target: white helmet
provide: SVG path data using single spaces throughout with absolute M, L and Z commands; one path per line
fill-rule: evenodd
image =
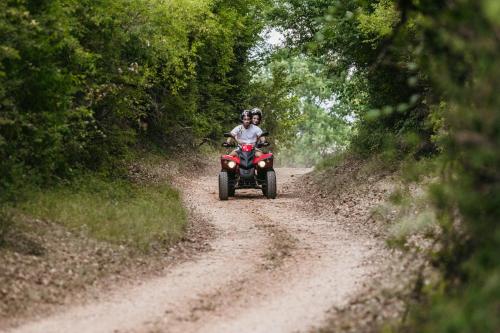
M 252 116 L 257 115 L 261 118 L 259 119 L 262 119 L 262 110 L 260 108 L 254 107 L 256 108 L 251 109 L 251 114 Z

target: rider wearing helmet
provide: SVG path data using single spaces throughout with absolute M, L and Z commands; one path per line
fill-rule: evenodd
M 236 142 L 243 144 L 256 144 L 263 132 L 260 128 L 252 123 L 251 113 L 249 110 L 245 110 L 241 113 L 240 118 L 242 124 L 235 127 L 230 133 Z M 238 147 L 229 154 L 236 157 L 239 147 Z M 262 152 L 256 148 L 255 156 L 258 157 L 262 155 Z M 230 142 L 231 138 L 228 138 L 228 143 Z
M 252 120 L 252 124 L 259 127 L 262 120 L 262 111 L 260 108 L 254 107 L 256 108 L 251 109 L 250 114 L 251 112 Z M 261 144 L 262 143 L 266 142 L 266 141 L 265 137 L 261 136 L 259 140 Z
M 261 109 L 257 108 L 252 108 L 250 112 L 252 117 L 252 123 L 257 126 L 259 126 L 261 122 L 262 118 L 262 113 Z

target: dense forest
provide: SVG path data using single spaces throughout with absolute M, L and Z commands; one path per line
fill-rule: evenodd
M 430 1 L 426 0 L 148 0 L 49 1 L 9 0 L 0 2 L 0 223 L 0 238 L 14 209 L 30 196 L 26 193 L 63 185 L 90 174 L 109 179 L 122 179 L 138 149 L 155 150 L 167 155 L 176 151 L 196 151 L 202 142 L 218 146 L 223 132 L 236 124 L 240 110 L 257 106 L 264 111 L 264 126 L 270 133 L 283 164 L 313 165 L 345 153 L 367 159 L 375 156 L 395 168 L 405 168 L 413 182 L 425 179 L 440 231 L 431 235 L 438 244 L 428 255 L 441 275 L 437 284 L 419 287 L 403 325 L 394 330 L 420 332 L 493 332 L 499 330 L 500 262 L 497 252 L 500 242 L 500 93 L 500 3 L 495 0 Z M 284 40 L 271 46 L 264 42 L 270 31 L 278 31 Z
M 259 1 L 104 1 L 85 2 L 65 1 L 4 1 L 1 5 L 1 122 L 2 197 L 6 189 L 19 186 L 21 181 L 45 184 L 87 169 L 97 170 L 114 169 L 139 141 L 153 142 L 165 148 L 191 145 L 195 138 L 217 138 L 226 124 L 234 123 L 244 102 L 250 75 L 247 54 L 256 41 L 263 22 Z

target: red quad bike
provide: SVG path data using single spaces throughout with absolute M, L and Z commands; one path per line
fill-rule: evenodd
M 221 155 L 221 170 L 219 174 L 219 196 L 220 200 L 226 200 L 231 196 L 235 196 L 235 189 L 243 189 L 250 188 L 261 189 L 263 193 L 267 198 L 272 199 L 276 198 L 277 193 L 276 176 L 273 166 L 273 153 L 264 154 L 258 158 L 255 155 L 255 148 L 263 146 L 263 144 L 239 144 L 238 157 L 234 157 L 230 155 Z M 226 132 L 225 137 L 231 137 Z

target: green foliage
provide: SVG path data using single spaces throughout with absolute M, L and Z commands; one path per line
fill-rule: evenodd
M 141 251 L 146 252 L 155 247 L 166 247 L 182 237 L 187 221 L 186 213 L 182 205 L 179 193 L 167 185 L 134 185 L 127 181 L 101 179 L 94 176 L 85 176 L 75 180 L 71 184 L 58 186 L 48 191 L 38 191 L 31 193 L 25 202 L 15 209 L 36 218 L 44 219 L 60 223 L 71 229 L 88 232 L 94 238 L 112 243 L 126 245 Z
M 272 138 L 277 144 L 285 143 L 289 140 L 295 126 L 300 116 L 299 105 L 299 97 L 294 92 L 297 82 L 290 76 L 289 65 L 287 61 L 274 61 L 262 68 L 255 74 L 251 84 L 248 105 L 256 105 L 263 110 L 264 115 L 261 127 L 268 131 L 272 134 Z
M 285 32 L 291 45 L 302 51 L 320 58 L 328 66 L 330 74 L 335 78 L 335 91 L 337 98 L 357 119 L 351 145 L 353 150 L 363 155 L 377 154 L 386 151 L 389 147 L 395 150 L 394 155 L 413 154 L 424 155 L 434 151 L 430 138 L 432 132 L 425 120 L 428 113 L 426 102 L 426 77 L 420 75 L 416 70 L 414 61 L 417 51 L 414 47 L 405 47 L 416 38 L 413 20 L 409 20 L 400 13 L 394 1 L 343 1 L 329 2 L 315 0 L 306 2 L 286 1 L 275 10 L 275 19 Z M 295 20 L 305 23 L 305 27 L 296 30 L 296 23 L 289 21 L 288 16 L 296 10 Z
M 361 9 L 357 18 L 360 30 L 365 36 L 374 35 L 372 43 L 391 35 L 394 27 L 399 20 L 399 14 L 396 8 L 396 4 L 390 0 L 381 0 L 380 2 L 372 4 L 373 11 L 368 11 Z
M 78 174 L 82 170 L 117 169 L 129 154 L 130 147 L 140 140 L 153 140 L 168 148 L 176 149 L 206 136 L 216 137 L 241 104 L 249 79 L 248 49 L 257 41 L 261 25 L 255 23 L 266 3 L 258 0 L 242 1 L 183 0 L 179 1 L 100 0 L 96 1 L 50 1 L 8 0 L 0 3 L 0 165 L 2 198 L 8 193 L 14 194 L 21 183 L 49 183 Z
M 418 303 L 413 307 L 409 321 L 401 330 L 419 332 L 493 332 L 499 330 L 498 312 L 500 283 L 498 278 L 500 234 L 498 223 L 500 215 L 500 98 L 498 93 L 500 72 L 499 9 L 498 1 L 397 1 L 393 0 L 323 1 L 319 0 L 301 1 L 289 0 L 278 3 L 273 18 L 285 33 L 289 44 L 301 52 L 321 57 L 337 80 L 338 98 L 356 114 L 355 133 L 351 141 L 351 149 L 365 156 L 377 154 L 393 159 L 439 155 L 430 168 L 439 181 L 431 188 L 431 198 L 441 230 L 438 240 L 440 250 L 430 255 L 444 277 L 439 284 L 425 288 Z M 404 235 L 413 220 L 408 220 L 397 234 Z M 426 167 L 408 177 L 418 179 L 418 172 L 430 172 Z
M 425 3 L 415 9 L 415 15 L 423 15 L 426 24 L 422 27 L 426 55 L 422 60 L 423 67 L 429 74 L 435 89 L 447 103 L 438 105 L 433 118 L 443 129 L 438 137 L 442 152 L 442 184 L 434 187 L 432 192 L 437 206 L 443 231 L 442 240 L 443 247 L 439 253 L 436 261 L 446 278 L 447 286 L 437 292 L 428 292 L 430 299 L 434 302 L 430 312 L 415 311 L 415 331 L 497 331 L 500 326 L 497 315 L 500 286 L 498 278 L 500 262 L 496 254 L 500 241 L 500 232 L 498 226 L 500 189 L 499 182 L 500 158 L 499 143 L 500 114 L 498 110 L 500 100 L 496 91 L 499 87 L 500 63 L 499 59 L 500 45 L 495 31 L 499 28 L 500 22 L 491 19 L 484 11 L 490 6 L 489 1 L 446 4 L 438 7 Z M 460 218 L 455 217 L 458 209 Z M 461 227 L 456 226 L 462 220 Z
M 343 105 L 336 102 L 335 97 L 332 93 L 334 82 L 328 78 L 325 66 L 312 57 L 298 56 L 283 49 L 275 53 L 271 62 L 264 67 L 254 77 L 249 105 L 260 105 L 265 113 L 263 126 L 270 131 L 279 151 L 279 160 L 281 164 L 302 165 L 311 165 L 328 155 L 339 152 L 347 145 L 350 127 L 346 118 L 347 114 Z

